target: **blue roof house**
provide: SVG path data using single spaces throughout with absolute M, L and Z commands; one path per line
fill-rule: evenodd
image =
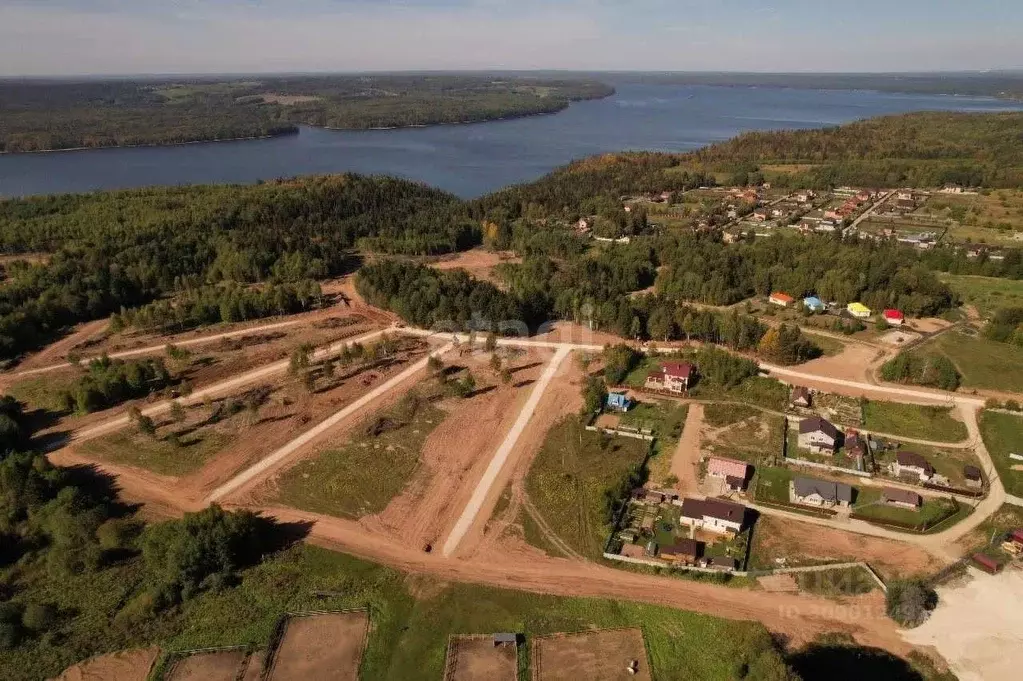
M 628 411 L 632 405 L 632 400 L 630 399 L 625 391 L 612 391 L 608 393 L 606 404 L 608 408 L 611 409 L 621 411 Z
M 825 305 L 819 298 L 812 296 L 804 298 L 803 302 L 804 306 L 814 312 L 820 312 L 826 310 Z

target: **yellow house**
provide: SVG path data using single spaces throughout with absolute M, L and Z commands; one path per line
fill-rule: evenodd
M 871 315 L 871 309 L 859 302 L 852 302 L 847 305 L 847 311 L 853 316 L 859 318 L 869 318 Z

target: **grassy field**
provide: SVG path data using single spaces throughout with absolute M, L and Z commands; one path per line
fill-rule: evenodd
M 1000 241 L 1012 241 L 1014 233 L 1023 230 L 1023 192 L 1009 189 L 1001 189 L 984 194 L 966 195 L 940 195 L 931 197 L 917 213 L 944 220 L 950 220 L 954 226 L 950 229 L 949 237 L 956 241 L 964 241 L 996 243 Z
M 891 506 L 881 503 L 881 489 L 866 487 L 861 488 L 857 496 L 854 512 L 882 523 L 887 522 L 905 523 L 919 525 L 927 524 L 929 526 L 954 514 L 957 509 L 947 498 L 926 498 L 922 506 L 917 511 Z
M 140 467 L 162 475 L 182 476 L 198 470 L 214 455 L 234 440 L 235 425 L 226 424 L 223 429 L 201 429 L 180 439 L 176 445 L 163 434 L 153 438 L 138 433 L 133 427 L 82 443 L 78 448 L 85 454 L 115 463 Z
M 0 677 L 8 681 L 26 681 L 55 676 L 67 665 L 94 654 L 157 643 L 169 651 L 228 645 L 265 646 L 283 612 L 369 607 L 372 625 L 361 669 L 361 678 L 383 681 L 441 677 L 449 634 L 516 631 L 526 635 L 526 662 L 530 637 L 589 628 L 642 627 L 655 679 L 731 680 L 736 664 L 774 656 L 766 630 L 760 624 L 725 620 L 659 607 L 594 599 L 561 598 L 409 577 L 400 572 L 310 546 L 296 546 L 245 572 L 237 587 L 206 592 L 178 608 L 166 609 L 143 621 L 117 615 L 138 587 L 142 572 L 140 559 L 131 559 L 83 579 L 78 574 L 49 579 L 43 569 L 32 583 L 32 594 L 77 613 L 56 635 L 40 638 L 0 657 Z
M 607 436 L 585 430 L 578 417 L 568 416 L 551 429 L 526 478 L 526 490 L 532 502 L 548 524 L 563 541 L 581 554 L 592 557 L 600 557 L 609 529 L 605 522 L 605 491 L 618 485 L 629 473 L 630 469 L 643 463 L 649 444 L 633 438 Z
M 915 353 L 938 352 L 949 358 L 956 366 L 962 376 L 961 387 L 966 388 L 986 389 L 1013 392 L 1019 392 L 1023 383 L 1023 349 L 1009 344 L 992 341 L 975 334 L 969 335 L 954 330 L 941 335 L 935 340 L 921 346 Z
M 969 437 L 965 424 L 952 418 L 951 407 L 926 406 L 878 401 L 868 401 L 863 408 L 863 422 L 862 427 L 866 430 L 903 437 L 945 442 L 959 442 Z
M 987 316 L 999 308 L 1013 306 L 1023 306 L 1023 281 L 1000 278 L 964 275 L 940 274 L 939 278 L 950 286 L 960 297 L 964 304 L 975 306 L 982 316 Z
M 756 416 L 734 423 L 721 432 L 713 436 L 706 434 L 701 444 L 701 448 L 714 455 L 746 461 L 755 465 L 765 458 L 782 456 L 785 435 L 784 426 L 784 417 L 754 412 Z
M 762 413 L 750 406 L 725 403 L 711 403 L 704 406 L 704 420 L 709 426 L 717 428 L 736 423 L 760 414 Z
M 688 406 L 669 400 L 651 400 L 640 402 L 632 409 L 621 415 L 620 424 L 629 427 L 652 430 L 654 435 L 659 438 L 678 440 L 680 436 L 688 411 Z
M 878 588 L 877 583 L 862 567 L 854 567 L 816 572 L 798 573 L 793 575 L 800 589 L 807 592 L 828 597 L 837 598 L 868 593 Z
M 986 447 L 992 458 L 1005 489 L 1009 494 L 1023 496 L 1023 461 L 1014 461 L 1009 458 L 1009 453 L 1017 453 L 1023 455 L 1023 417 L 1010 414 L 987 411 L 981 413 L 980 424 L 981 434 Z
M 58 395 L 69 389 L 82 374 L 79 369 L 72 372 L 64 371 L 55 372 L 42 376 L 26 378 L 11 385 L 7 393 L 24 403 L 29 410 L 39 410 L 59 412 L 64 409 L 64 405 L 57 399 Z
M 360 423 L 344 441 L 321 452 L 317 456 L 300 462 L 280 476 L 278 498 L 284 504 L 307 510 L 343 517 L 357 518 L 382 511 L 393 497 L 397 495 L 410 479 L 418 463 L 423 445 L 429 435 L 445 418 L 445 413 L 413 389 L 392 408 L 377 413 Z

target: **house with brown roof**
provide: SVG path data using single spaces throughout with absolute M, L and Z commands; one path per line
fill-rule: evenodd
M 687 538 L 682 538 L 673 544 L 668 546 L 661 547 L 659 554 L 661 558 L 676 563 L 680 563 L 690 565 L 695 564 L 698 559 L 702 556 L 704 546 L 702 542 Z
M 646 380 L 645 385 L 648 389 L 661 390 L 681 394 L 688 390 L 695 375 L 695 368 L 692 364 L 685 362 L 679 363 L 664 363 L 656 370 L 650 374 Z
M 811 417 L 801 421 L 799 425 L 798 446 L 803 449 L 807 449 L 814 453 L 829 454 L 834 454 L 840 444 L 840 434 L 837 428 L 825 419 L 818 417 Z
M 685 525 L 699 529 L 720 533 L 740 533 L 745 525 L 746 508 L 741 505 L 719 499 L 706 499 L 686 498 L 682 501 L 680 522 Z
M 802 386 L 794 386 L 791 393 L 790 402 L 793 406 L 808 408 L 812 405 L 812 398 L 810 390 L 806 387 Z
M 899 451 L 896 456 L 896 460 L 892 465 L 892 472 L 897 477 L 915 477 L 921 482 L 926 482 L 935 476 L 935 470 L 931 464 L 921 455 L 917 453 L 908 451 Z
M 967 486 L 973 488 L 983 488 L 983 477 L 981 469 L 977 466 L 966 464 L 963 468 L 963 474 Z
M 882 491 L 881 499 L 882 503 L 893 506 L 914 510 L 919 509 L 922 505 L 923 501 L 921 496 L 915 492 L 903 489 L 890 487 L 885 487 Z

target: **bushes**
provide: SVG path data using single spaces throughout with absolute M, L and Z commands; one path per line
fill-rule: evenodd
M 637 367 L 642 357 L 640 353 L 624 343 L 612 346 L 606 346 L 603 351 L 604 374 L 607 384 L 613 386 L 621 385 L 631 371 Z
M 961 375 L 951 361 L 943 355 L 936 355 L 924 354 L 907 351 L 900 351 L 897 356 L 884 364 L 881 369 L 881 377 L 887 381 L 912 384 L 933 387 L 953 391 L 960 387 Z
M 86 374 L 58 397 L 59 401 L 67 410 L 87 413 L 107 408 L 127 400 L 143 397 L 155 390 L 159 390 L 172 383 L 172 378 L 161 358 L 129 361 L 113 360 L 105 356 L 89 363 Z
M 911 628 L 918 626 L 925 621 L 929 613 L 937 604 L 937 594 L 922 581 L 914 580 L 904 580 L 895 582 L 889 584 L 886 596 L 886 612 L 888 616 L 903 626 Z
M 21 403 L 7 395 L 0 397 L 0 458 L 8 452 L 26 447 L 30 434 Z

